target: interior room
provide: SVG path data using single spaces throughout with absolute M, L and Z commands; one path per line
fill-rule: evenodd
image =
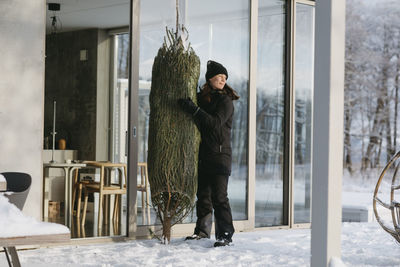
M 45 96 L 43 161 L 44 165 L 44 220 L 62 223 L 70 227 L 72 238 L 125 235 L 126 229 L 126 176 L 127 153 L 126 148 L 127 115 L 128 105 L 127 98 L 128 84 L 129 12 L 130 0 L 88 0 L 84 1 L 70 0 L 59 1 L 47 1 L 46 22 Z M 103 205 L 99 206 L 100 198 Z

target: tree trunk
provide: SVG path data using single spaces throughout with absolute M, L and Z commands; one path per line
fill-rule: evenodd
M 396 74 L 395 79 L 395 101 L 394 120 L 394 132 L 393 149 L 396 153 L 397 149 L 397 129 L 398 111 L 398 103 L 399 99 L 398 95 L 399 87 L 400 86 L 399 83 L 400 61 L 399 54 L 397 54 Z M 400 49 L 400 46 L 397 48 Z
M 351 146 L 351 137 L 350 133 L 351 129 L 351 116 L 350 114 L 351 112 L 348 106 L 345 110 L 345 122 L 344 137 L 344 141 L 345 161 L 345 166 L 351 175 L 353 174 L 352 161 L 351 155 L 352 151 Z
M 380 166 L 380 160 L 382 148 L 382 140 L 383 140 L 381 136 L 382 136 L 383 133 L 381 131 L 380 134 L 378 138 L 378 151 L 377 151 L 373 166 L 370 167 L 375 168 L 379 168 Z
M 379 135 L 382 122 L 381 116 L 382 111 L 384 108 L 384 102 L 383 100 L 380 96 L 377 100 L 377 104 L 375 112 L 375 115 L 371 132 L 370 131 L 369 141 L 366 152 L 362 159 L 362 171 L 364 171 L 369 168 L 371 167 L 371 158 L 373 154 L 374 150 L 375 152 L 379 143 Z
M 377 103 L 372 130 L 370 134 L 369 142 L 365 156 L 362 160 L 362 169 L 366 170 L 371 164 L 371 157 L 374 152 L 380 154 L 376 149 L 380 149 L 382 136 L 381 136 L 383 127 L 387 127 L 386 120 L 388 120 L 386 113 L 386 105 L 388 96 L 388 92 L 387 83 L 389 72 L 389 50 L 387 27 L 384 27 L 384 48 L 383 55 L 384 53 L 382 64 L 381 85 L 378 92 Z M 380 158 L 374 158 L 378 161 L 371 165 L 376 166 L 377 166 Z
M 395 152 L 392 145 L 391 124 L 389 108 L 390 104 L 389 105 L 389 100 L 390 99 L 386 98 L 385 118 L 386 124 L 386 161 L 389 162 Z
M 162 239 L 164 244 L 169 244 L 171 236 L 171 217 L 166 213 L 164 214 L 163 223 L 163 239 Z

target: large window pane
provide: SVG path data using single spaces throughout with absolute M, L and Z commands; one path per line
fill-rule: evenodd
M 209 0 L 205 1 L 190 1 L 188 8 L 188 20 L 189 39 L 201 61 L 201 72 L 199 86 L 205 82 L 206 62 L 210 59 L 220 62 L 227 68 L 229 76 L 227 83 L 237 91 L 240 96 L 239 100 L 234 102 L 235 109 L 232 127 L 232 172 L 228 186 L 228 195 L 232 211 L 233 219 L 238 220 L 247 219 L 247 172 L 248 168 L 247 157 L 247 152 L 248 144 L 247 139 L 248 131 L 247 127 L 248 121 L 248 90 L 249 68 L 249 1 L 233 0 L 216 1 Z M 212 9 L 208 8 L 213 5 Z
M 152 71 L 152 66 L 156 55 L 163 42 L 166 31 L 166 27 L 171 28 L 175 26 L 175 0 L 147 0 L 141 2 L 140 27 L 140 48 L 139 71 L 139 91 L 138 108 L 139 112 L 138 139 L 138 162 L 147 162 L 148 138 L 148 130 L 150 110 L 149 97 L 151 85 Z M 146 199 L 142 199 L 142 193 L 138 191 L 137 200 L 137 225 L 148 225 L 156 223 L 156 215 L 152 207 L 150 210 L 150 220 L 148 220 L 148 213 L 147 205 L 151 205 L 151 202 L 146 204 Z M 141 180 L 138 175 L 138 182 Z
M 283 224 L 283 177 L 284 143 L 285 77 L 285 16 L 286 10 L 285 1 L 268 0 L 259 2 L 258 34 L 258 59 L 257 82 L 257 99 L 256 162 L 256 185 L 255 208 L 255 226 L 270 226 Z
M 294 193 L 294 223 L 305 223 L 310 222 L 311 174 L 312 117 L 313 76 L 314 46 L 314 7 L 302 4 L 296 4 L 296 40 L 295 49 L 296 53 L 295 62 L 295 148 Z
M 247 107 L 249 60 L 249 1 L 234 0 L 215 1 L 207 0 L 205 1 L 185 1 L 187 7 L 180 10 L 186 10 L 186 15 L 181 14 L 181 18 L 187 19 L 185 24 L 189 33 L 189 40 L 196 53 L 200 57 L 201 69 L 199 87 L 205 82 L 206 61 L 212 59 L 221 63 L 228 69 L 229 75 L 228 83 L 238 92 L 241 98 L 235 102 L 235 112 L 232 129 L 232 141 L 233 155 L 232 174 L 230 178 L 228 192 L 234 220 L 247 219 Z M 147 157 L 147 145 L 149 105 L 149 92 L 151 81 L 151 73 L 153 62 L 158 50 L 162 44 L 165 33 L 165 27 L 175 28 L 175 0 L 152 0 L 141 2 L 140 67 L 139 71 L 140 79 L 139 104 L 139 161 L 145 161 Z M 195 221 L 196 215 L 187 217 L 186 223 Z M 138 212 L 138 225 L 145 223 L 141 220 L 139 207 Z M 155 224 L 155 215 L 152 214 L 150 223 Z M 138 198 L 138 208 L 141 202 Z

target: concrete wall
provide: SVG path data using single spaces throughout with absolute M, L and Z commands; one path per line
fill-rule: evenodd
M 0 5 L 0 124 L 0 172 L 11 171 L 17 171 L 29 173 L 34 180 L 24 209 L 24 213 L 41 219 L 42 187 L 42 158 L 43 124 L 44 70 L 45 26 L 45 20 L 46 2 L 42 0 L 1 0 Z
M 109 122 L 110 93 L 109 95 L 110 87 L 110 38 L 106 31 L 102 30 L 98 30 L 97 65 L 97 101 L 96 128 L 96 160 L 103 161 L 109 159 L 109 141 L 110 135 Z

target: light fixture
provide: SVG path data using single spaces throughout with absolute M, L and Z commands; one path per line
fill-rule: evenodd
M 60 19 L 58 15 L 58 18 L 55 12 L 60 11 L 60 4 L 58 3 L 48 3 L 48 9 L 49 11 L 53 11 L 53 15 L 49 18 L 51 18 L 51 32 L 52 34 L 56 33 L 62 29 L 62 24 Z

